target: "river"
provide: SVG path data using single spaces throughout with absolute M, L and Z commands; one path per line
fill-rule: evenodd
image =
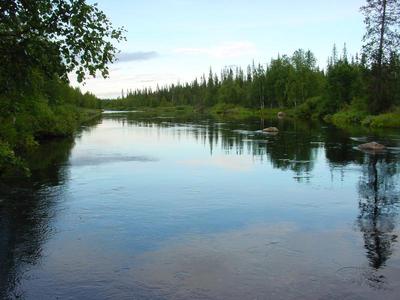
M 0 298 L 13 299 L 398 299 L 400 292 L 399 208 L 400 204 L 400 135 L 398 131 L 369 132 L 359 129 L 346 131 L 323 124 L 283 121 L 224 121 L 198 117 L 194 120 L 160 117 L 149 118 L 137 113 L 120 113 L 107 113 L 95 124 L 85 127 L 72 139 L 62 139 L 44 143 L 27 158 L 32 170 L 31 178 L 15 178 L 1 185 L 0 204 Z M 356 148 L 360 143 L 373 140 L 383 143 L 389 147 L 387 151 L 375 154 L 362 152 Z M 281 129 L 278 134 L 261 133 L 260 129 L 272 125 Z

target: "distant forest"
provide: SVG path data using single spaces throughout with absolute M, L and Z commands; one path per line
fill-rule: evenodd
M 172 85 L 155 89 L 129 90 L 118 100 L 104 102 L 104 108 L 127 109 L 147 106 L 151 107 L 189 105 L 202 109 L 218 105 L 235 105 L 253 109 L 276 108 L 295 109 L 298 115 L 319 117 L 333 114 L 339 111 L 351 111 L 353 115 L 379 114 L 385 112 L 399 110 L 394 107 L 400 106 L 400 0 L 368 0 L 361 8 L 366 29 L 361 54 L 349 57 L 345 46 L 339 54 L 335 46 L 325 69 L 320 69 L 312 52 L 299 49 L 290 56 L 284 55 L 271 60 L 268 64 L 249 65 L 245 71 L 239 67 L 234 68 L 228 67 L 224 69 L 217 76 L 211 69 L 208 75 L 204 75 L 190 83 Z
M 300 49 L 294 52 L 292 56 L 283 55 L 273 59 L 267 65 L 255 64 L 248 65 L 246 71 L 239 67 L 225 67 L 219 75 L 210 70 L 208 76 L 204 75 L 190 83 L 172 85 L 155 89 L 129 90 L 120 99 L 106 102 L 104 107 L 109 108 L 127 109 L 147 106 L 151 107 L 189 105 L 201 108 L 224 104 L 232 104 L 255 109 L 274 108 L 295 108 L 320 115 L 324 115 L 336 112 L 346 106 L 352 105 L 363 111 L 381 112 L 400 104 L 400 55 L 392 53 L 385 69 L 385 94 L 384 103 L 375 103 L 370 88 L 370 83 L 373 79 L 373 71 L 367 60 L 366 55 L 348 57 L 346 46 L 339 52 L 335 45 L 325 70 L 321 70 L 317 65 L 316 58 L 312 52 Z

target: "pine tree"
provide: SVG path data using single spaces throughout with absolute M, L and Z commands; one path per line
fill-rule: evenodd
M 370 101 L 370 107 L 373 112 L 380 112 L 390 107 L 390 103 L 391 95 L 388 94 L 389 88 L 387 87 L 388 81 L 388 75 L 387 71 L 390 63 L 390 59 L 393 53 L 398 53 L 400 44 L 400 33 L 398 29 L 400 25 L 400 0 L 366 0 L 367 4 L 360 9 L 365 17 L 366 32 L 363 39 L 365 43 L 363 49 L 372 70 L 371 93 L 372 97 Z

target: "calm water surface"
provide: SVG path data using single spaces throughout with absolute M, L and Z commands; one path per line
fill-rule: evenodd
M 217 123 L 211 120 L 188 121 L 164 118 L 142 118 L 138 113 L 122 114 L 105 114 L 98 124 L 84 128 L 75 139 L 46 143 L 28 157 L 34 174 L 30 179 L 19 179 L 0 184 L 0 298 L 21 299 L 399 299 L 400 291 L 399 204 L 400 186 L 400 133 L 388 131 L 383 133 L 347 132 L 326 126 L 281 121 L 275 124 L 259 121 Z M 356 150 L 358 143 L 376 139 L 389 146 L 388 151 L 374 155 Z M 269 124 L 277 126 L 282 130 L 276 135 L 264 134 L 258 131 Z

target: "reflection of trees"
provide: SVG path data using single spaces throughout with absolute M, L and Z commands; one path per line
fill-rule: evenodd
M 362 157 L 362 153 L 358 151 L 353 151 L 354 146 L 354 142 L 349 138 L 349 134 L 343 130 L 331 127 L 326 129 L 326 133 L 325 137 L 326 143 L 325 152 L 326 157 L 332 166 L 341 166 L 351 164 L 349 163 L 363 164 Z
M 284 170 L 292 170 L 298 175 L 306 174 L 312 171 L 315 159 L 318 153 L 319 144 L 313 144 L 312 142 L 318 139 L 318 134 L 310 124 L 296 121 L 298 122 L 286 122 L 279 125 L 283 130 L 277 135 L 273 137 L 273 142 L 268 145 L 267 150 L 268 158 L 274 167 Z
M 357 223 L 363 235 L 367 257 L 372 268 L 376 270 L 384 266 L 392 252 L 393 244 L 397 238 L 395 231 L 395 222 L 399 200 L 399 163 L 387 154 L 383 156 L 363 155 L 360 151 L 353 151 L 353 144 L 345 134 L 331 128 L 323 129 L 299 122 L 283 122 L 279 124 L 280 134 L 270 135 L 255 132 L 263 127 L 276 125 L 271 122 L 260 125 L 260 121 L 248 122 L 244 126 L 237 122 L 217 123 L 213 120 L 203 120 L 192 123 L 188 120 L 154 118 L 152 119 L 121 116 L 108 116 L 115 121 L 143 127 L 156 128 L 164 134 L 170 134 L 178 139 L 184 136 L 188 136 L 209 147 L 211 156 L 216 149 L 239 155 L 251 155 L 260 160 L 268 160 L 274 168 L 293 171 L 299 175 L 311 172 L 319 151 L 325 150 L 326 157 L 331 164 L 344 165 L 351 163 L 362 165 L 363 171 L 359 184 L 359 204 L 360 212 Z M 42 254 L 42 245 L 52 232 L 51 221 L 57 210 L 57 204 L 68 170 L 66 166 L 73 144 L 73 140 L 60 140 L 44 145 L 29 158 L 33 172 L 32 179 L 22 182 L 0 184 L 0 298 L 4 298 L 17 290 L 19 281 L 27 265 L 37 263 Z
M 397 240 L 397 236 L 394 231 L 395 227 L 395 220 L 397 213 L 400 192 L 398 184 L 399 180 L 398 172 L 399 166 L 395 159 L 391 159 L 388 156 L 366 155 L 363 167 L 363 173 L 359 183 L 359 202 L 360 214 L 358 218 L 358 224 L 360 229 L 363 234 L 365 247 L 370 266 L 376 270 L 385 265 L 392 253 L 393 243 Z
M 18 284 L 26 267 L 36 263 L 42 254 L 42 245 L 51 232 L 50 220 L 55 216 L 55 203 L 58 199 L 58 194 L 62 191 L 61 187 L 67 176 L 66 164 L 68 160 L 73 143 L 72 139 L 65 139 L 43 144 L 38 150 L 30 154 L 28 159 L 32 174 L 31 178 L 23 180 L 9 180 L 0 184 L 1 195 L 0 216 L 0 298 L 18 298 L 22 292 L 18 290 Z
M 302 122 L 279 121 L 278 125 L 273 121 L 265 121 L 260 124 L 260 120 L 247 120 L 245 125 L 237 121 L 227 121 L 223 123 L 219 123 L 212 119 L 197 121 L 193 125 L 193 120 L 190 121 L 180 118 L 169 119 L 165 118 L 142 118 L 136 115 L 128 116 L 109 115 L 107 118 L 124 124 L 128 123 L 136 126 L 163 129 L 173 128 L 170 133 L 177 137 L 178 139 L 182 136 L 189 136 L 208 146 L 212 155 L 215 149 L 219 148 L 228 153 L 233 153 L 237 155 L 251 155 L 255 158 L 261 161 L 266 160 L 270 161 L 273 167 L 281 169 L 294 171 L 298 175 L 306 174 L 313 170 L 315 158 L 321 146 L 319 143 L 312 143 L 313 141 L 321 139 L 321 129 L 317 126 L 311 126 L 310 124 Z M 276 135 L 268 134 L 257 132 L 265 126 L 277 126 L 282 130 Z M 165 132 L 162 134 L 169 134 Z
M 345 173 L 344 167 L 351 164 L 362 165 L 363 173 L 359 183 L 359 202 L 360 214 L 358 218 L 358 225 L 363 234 L 368 259 L 372 268 L 377 269 L 383 266 L 392 253 L 392 246 L 397 237 L 394 231 L 400 192 L 398 184 L 399 180 L 399 165 L 396 158 L 390 157 L 390 153 L 379 155 L 367 155 L 354 149 L 355 144 L 345 131 L 328 126 L 324 128 L 301 122 L 291 122 L 285 121 L 279 123 L 280 132 L 276 135 L 270 135 L 254 132 L 260 129 L 260 121 L 246 122 L 245 130 L 237 130 L 243 128 L 239 122 L 226 122 L 222 126 L 212 120 L 201 124 L 197 123 L 192 126 L 184 121 L 180 124 L 174 120 L 157 119 L 145 120 L 128 120 L 136 125 L 162 128 L 175 127 L 171 132 L 181 132 L 176 134 L 191 136 L 205 144 L 208 143 L 211 153 L 217 148 L 221 148 L 228 153 L 243 154 L 251 155 L 260 160 L 269 160 L 274 168 L 293 171 L 298 175 L 308 174 L 312 171 L 316 157 L 321 150 L 325 151 L 325 156 L 332 167 L 338 167 Z M 261 127 L 276 126 L 272 121 L 263 121 Z

